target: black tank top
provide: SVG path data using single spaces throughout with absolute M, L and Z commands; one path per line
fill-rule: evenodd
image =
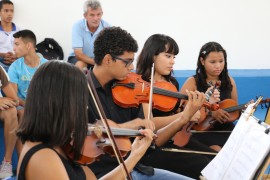
M 22 161 L 18 177 L 18 180 L 25 180 L 25 173 L 26 167 L 29 161 L 33 154 L 42 149 L 48 148 L 53 150 L 57 153 L 65 167 L 65 168 L 70 180 L 85 180 L 86 178 L 85 174 L 81 166 L 71 162 L 65 158 L 52 148 L 43 144 L 38 144 L 30 149 L 25 155 Z

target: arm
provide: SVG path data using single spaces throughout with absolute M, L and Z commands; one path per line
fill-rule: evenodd
M 131 121 L 129 121 L 118 125 L 122 128 L 133 129 L 138 130 L 139 128 L 144 127 L 148 129 L 154 130 L 158 130 L 171 123 L 177 119 L 178 118 L 182 116 L 182 113 L 179 113 L 171 116 L 161 117 L 155 117 L 149 120 L 147 119 L 143 119 L 137 118 Z
M 11 107 L 14 107 L 19 105 L 19 100 L 15 92 L 10 83 L 9 83 L 2 89 L 5 94 L 8 97 L 4 97 L 0 98 L 0 110 L 5 110 Z
M 0 110 L 6 110 L 12 107 L 15 107 L 17 105 L 15 101 L 13 99 L 6 97 L 0 97 Z
M 0 51 L 0 56 L 1 58 L 5 58 L 5 54 L 7 53 L 1 53 Z
M 162 117 L 153 117 L 151 112 L 151 116 L 150 116 L 152 121 L 153 121 L 155 128 L 155 130 L 158 130 L 166 126 L 171 123 L 176 119 L 182 116 L 182 113 L 178 113 L 170 116 Z M 143 108 L 145 118 L 146 117 L 148 117 L 148 114 L 149 104 L 145 103 L 142 104 Z
M 161 129 L 157 132 L 158 138 L 156 141 L 156 145 L 159 146 L 163 145 L 182 128 L 186 123 L 190 121 L 195 113 L 200 109 L 202 105 L 205 101 L 205 96 L 204 94 L 197 91 L 194 92 L 190 91 L 186 91 L 187 94 L 189 98 L 187 99 L 189 99 L 183 112 L 183 115 L 168 125 Z
M 84 26 L 82 26 L 82 22 L 80 21 L 73 25 L 72 32 L 72 47 L 74 51 L 74 53 L 77 59 L 82 62 L 88 64 L 93 64 L 94 66 L 94 60 L 83 53 L 83 47 L 84 43 L 83 43 L 85 40 L 82 34 L 83 31 L 86 31 L 82 28 L 84 28 Z M 86 47 L 89 48 L 91 47 Z
M 49 149 L 42 149 L 35 153 L 30 159 L 27 166 L 25 173 L 26 179 L 30 180 L 35 179 L 44 180 L 51 179 L 49 180 L 69 179 L 65 168 L 61 160 L 57 154 L 53 150 Z
M 94 59 L 89 57 L 85 54 L 83 53 L 82 48 L 75 48 L 74 51 L 74 53 L 76 57 L 78 60 L 83 62 L 87 64 L 91 64 L 93 65 L 95 64 Z
M 8 52 L 4 55 L 3 59 L 4 57 L 4 62 L 8 64 L 9 64 L 13 63 L 16 59 L 16 55 L 11 52 Z
M 16 101 L 17 101 L 17 105 L 19 105 L 19 99 L 16 92 L 15 92 L 14 88 L 13 88 L 11 83 L 7 83 L 9 84 L 7 85 L 2 89 L 6 96 Z
M 232 86 L 231 98 L 238 103 L 238 98 L 237 87 L 235 82 L 233 78 L 231 76 L 230 78 Z
M 151 120 L 154 122 L 156 129 L 157 130 L 158 130 L 172 123 L 173 122 L 177 119 L 182 117 L 183 113 L 182 112 L 169 116 L 159 117 L 155 117 Z
M 221 109 L 220 109 L 216 111 L 212 111 L 209 115 L 210 115 L 215 119 L 221 123 L 223 123 L 227 121 L 230 117 L 230 113 L 227 112 Z M 238 99 L 237 88 L 236 84 L 233 78 L 231 76 L 230 79 L 232 86 L 231 99 L 232 99 L 237 103 L 238 103 Z
M 8 53 L 0 53 L 0 57 L 3 58 L 5 63 L 9 64 L 13 63 L 16 59 L 16 55 L 11 52 L 6 52 Z
M 10 79 L 10 82 L 11 86 L 13 89 L 16 95 L 18 96 L 18 87 L 19 77 L 17 67 L 17 61 L 15 61 L 15 62 L 10 65 L 12 66 L 10 66 L 8 71 L 8 75 Z M 24 100 L 23 100 L 18 97 L 19 102 L 19 106 L 20 105 L 24 106 L 25 104 Z
M 180 91 L 180 93 L 186 94 L 185 92 L 185 88 L 189 90 L 197 90 L 196 82 L 194 77 L 189 77 L 191 78 L 188 78 L 182 87 Z M 215 115 L 214 116 L 218 113 L 220 114 L 221 113 L 225 115 L 224 113 L 227 113 L 221 109 L 220 109 L 216 111 L 211 111 L 210 115 L 211 113 L 211 116 Z M 215 96 L 214 97 L 215 99 L 219 99 L 220 95 L 220 93 L 215 90 L 211 97 Z M 229 116 L 228 112 L 227 115 Z M 205 116 L 204 118 L 206 118 Z
M 133 129 L 137 130 L 141 128 L 142 127 L 153 130 L 155 130 L 155 126 L 152 120 L 150 120 L 137 118 L 135 119 L 121 124 L 117 124 L 122 128 Z
M 18 85 L 15 83 L 10 83 L 12 87 L 16 94 L 18 94 Z M 24 106 L 25 106 L 25 101 L 18 97 L 19 103 L 19 105 Z
M 223 123 L 227 121 L 230 117 L 230 113 L 227 112 L 221 109 L 219 109 L 219 110 L 215 112 L 214 110 L 212 113 L 212 117 L 217 120 L 221 123 Z M 231 76 L 230 79 L 232 86 L 231 99 L 233 99 L 238 105 L 238 100 L 237 87 L 235 82 L 233 78 Z

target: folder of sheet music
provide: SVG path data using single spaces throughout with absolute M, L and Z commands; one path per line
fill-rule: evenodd
M 265 158 L 269 157 L 270 147 L 270 134 L 269 132 L 270 126 L 265 123 L 259 121 L 251 112 L 254 112 L 255 103 L 249 105 L 245 111 L 241 115 L 239 120 L 226 143 L 221 150 L 217 155 L 202 171 L 203 178 L 200 179 L 215 180 L 220 179 L 227 180 L 244 180 L 253 179 L 258 169 L 261 165 Z

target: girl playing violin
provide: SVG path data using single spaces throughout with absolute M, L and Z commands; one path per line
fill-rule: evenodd
M 73 65 L 64 62 L 51 60 L 43 65 L 38 69 L 33 78 L 30 85 L 26 102 L 24 117 L 17 132 L 18 137 L 23 141 L 23 148 L 19 159 L 18 166 L 17 176 L 19 180 L 28 179 L 58 179 L 96 179 L 94 173 L 86 166 L 82 166 L 75 163 L 80 157 L 87 133 L 88 113 L 87 115 L 88 93 L 87 82 L 83 73 Z M 133 143 L 131 152 L 129 156 L 125 161 L 126 167 L 130 173 L 133 168 L 145 152 L 152 141 L 153 137 L 153 133 L 150 129 L 139 130 L 144 137 L 135 139 Z M 102 177 L 105 179 L 126 179 L 119 166 Z M 69 157 L 63 147 L 70 142 L 72 136 L 74 152 L 74 158 Z
M 139 53 L 136 69 L 137 73 L 141 75 L 143 80 L 147 81 L 151 81 L 151 69 L 154 62 L 154 82 L 165 82 L 172 83 L 177 89 L 179 92 L 179 85 L 176 79 L 172 75 L 173 71 L 173 67 L 175 63 L 175 57 L 179 52 L 179 48 L 175 40 L 168 36 L 161 34 L 154 34 L 147 39 L 140 54 Z M 178 153 L 163 151 L 156 151 L 148 155 L 143 157 L 142 162 L 148 165 L 150 165 L 186 175 L 194 178 L 198 178 L 202 169 L 210 162 L 210 159 L 206 156 L 194 154 Z M 164 117 L 171 115 L 178 116 L 183 115 L 179 111 L 180 99 L 172 111 L 166 112 L 156 109 L 152 109 L 152 113 L 155 118 Z M 190 149 L 211 152 L 215 152 L 206 145 L 199 143 L 195 143 L 196 141 L 193 142 L 193 137 L 185 147 Z M 171 140 L 161 147 L 171 148 L 175 148 L 179 149 L 181 148 L 173 144 Z M 147 114 L 149 106 L 148 104 L 143 104 L 144 113 Z M 199 111 L 193 116 L 192 120 L 197 120 L 200 116 Z M 215 90 L 216 96 L 219 96 L 219 93 Z
M 225 50 L 219 43 L 215 42 L 208 42 L 201 47 L 198 58 L 197 65 L 196 74 L 186 80 L 180 92 L 184 94 L 186 89 L 193 90 L 197 90 L 203 92 L 205 92 L 210 85 L 218 81 L 221 81 L 221 85 L 219 89 L 220 93 L 220 100 L 231 99 L 237 103 L 238 96 L 237 93 L 237 88 L 234 79 L 228 74 L 227 63 L 227 54 Z M 233 123 L 224 123 L 230 118 L 230 114 L 222 109 L 215 111 L 209 111 L 208 115 L 214 117 L 212 118 L 216 120 L 220 123 L 214 123 L 212 129 L 213 130 L 231 130 L 235 127 Z M 217 133 L 204 133 L 194 134 L 194 136 L 202 142 L 210 146 L 213 145 L 217 145 L 222 146 L 226 141 L 230 133 L 223 133 L 225 134 Z

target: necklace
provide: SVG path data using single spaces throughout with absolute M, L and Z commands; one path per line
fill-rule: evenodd
M 31 80 L 35 72 L 39 67 L 41 63 L 41 59 L 39 59 L 39 63 L 37 67 L 31 67 L 27 66 L 25 62 L 24 63 L 24 68 L 27 74 L 26 80 L 27 79 L 28 81 L 32 81 Z M 30 71 L 34 71 L 33 72 L 29 72 L 30 69 Z M 29 70 L 28 69 L 29 67 Z

